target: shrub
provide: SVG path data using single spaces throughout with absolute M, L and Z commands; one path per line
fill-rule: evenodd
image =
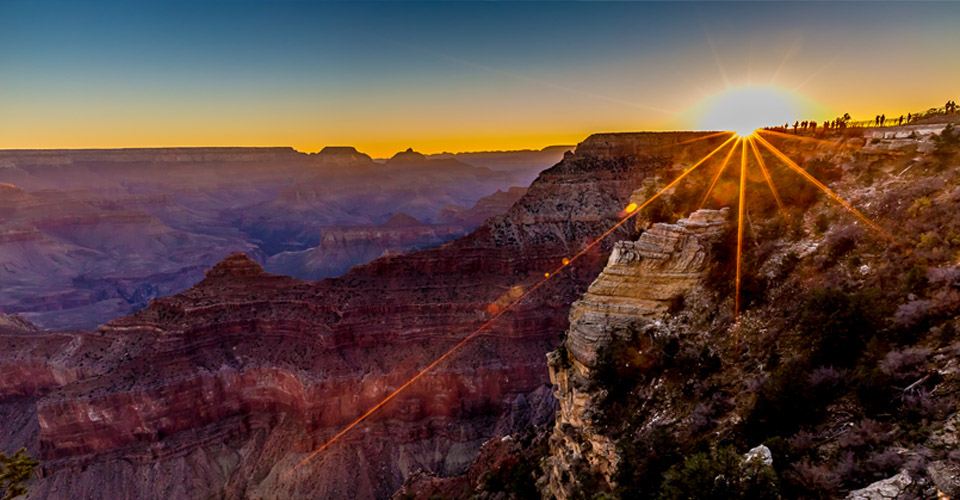
M 747 462 L 731 447 L 724 447 L 707 453 L 697 453 L 687 458 L 684 462 L 673 467 L 664 475 L 664 480 L 659 497 L 662 500 L 686 500 L 690 499 L 707 500 L 732 500 L 741 499 L 760 500 L 780 498 L 778 480 L 772 468 L 759 463 Z
M 682 459 L 682 451 L 673 428 L 665 426 L 656 426 L 636 438 L 629 436 L 621 439 L 616 443 L 620 462 L 614 478 L 617 485 L 617 492 L 622 499 L 647 500 L 656 498 L 665 472 Z
M 842 480 L 833 469 L 821 461 L 812 461 L 808 459 L 804 459 L 794 465 L 791 471 L 785 474 L 785 482 L 790 483 L 793 496 L 800 498 L 830 498 L 834 496 L 841 486 Z
M 504 492 L 513 495 L 517 498 L 537 498 L 539 494 L 536 485 L 535 473 L 540 472 L 537 460 L 526 457 L 507 459 L 499 468 L 486 474 L 483 479 L 483 489 L 489 493 Z
M 804 343 L 809 347 L 811 366 L 830 365 L 841 367 L 852 365 L 860 355 L 866 344 L 866 340 L 873 336 L 878 328 L 882 316 L 877 291 L 870 290 L 853 293 L 848 293 L 835 289 L 816 289 L 809 294 L 801 307 L 798 330 Z
M 795 359 L 786 362 L 777 367 L 758 391 L 755 402 L 744 419 L 744 434 L 754 442 L 761 441 L 770 436 L 791 435 L 801 427 L 816 420 L 836 395 L 838 386 L 824 383 L 816 386 L 811 384 L 811 370 L 807 362 Z
M 13 455 L 8 457 L 5 453 L 0 453 L 0 492 L 4 500 L 11 499 L 27 493 L 27 489 L 21 485 L 29 479 L 32 474 L 33 470 L 39 463 L 26 454 L 24 449 L 20 449 Z
M 844 256 L 856 247 L 861 237 L 862 231 L 856 226 L 843 226 L 832 231 L 826 236 L 827 260 L 829 264 L 836 263 L 838 259 Z

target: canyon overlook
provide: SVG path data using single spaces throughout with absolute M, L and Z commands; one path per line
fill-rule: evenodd
M 3 415 L 18 415 L 0 437 L 6 447 L 22 442 L 43 460 L 42 477 L 33 488 L 41 496 L 69 490 L 74 498 L 190 498 L 213 495 L 237 498 L 389 497 L 406 478 L 420 470 L 447 476 L 464 471 L 486 440 L 553 417 L 545 354 L 555 347 L 567 325 L 568 306 L 600 272 L 615 241 L 632 238 L 633 227 L 622 227 L 508 314 L 314 460 L 287 475 L 300 460 L 487 319 L 491 304 L 507 304 L 565 258 L 585 247 L 617 221 L 626 205 L 651 186 L 675 175 L 721 142 L 711 138 L 684 148 L 675 144 L 704 134 L 691 133 L 595 134 L 541 175 L 505 214 L 489 218 L 475 232 L 435 248 L 398 256 L 387 255 L 339 276 L 314 283 L 267 273 L 248 256 L 233 255 L 210 269 L 202 281 L 178 295 L 152 299 L 145 310 L 107 323 L 92 332 L 26 333 L 21 326 L 2 333 L 10 349 L 1 354 Z M 186 482 L 162 471 L 191 470 Z

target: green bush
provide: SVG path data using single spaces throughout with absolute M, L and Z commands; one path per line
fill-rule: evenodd
M 812 386 L 810 382 L 810 374 L 812 370 L 808 362 L 794 359 L 784 363 L 777 367 L 759 389 L 755 402 L 744 419 L 743 430 L 745 437 L 754 442 L 763 440 L 772 436 L 791 435 L 802 427 L 819 419 L 825 408 L 837 395 L 837 388 L 825 385 Z
M 674 465 L 682 460 L 682 449 L 673 427 L 657 426 L 636 438 L 632 436 L 624 437 L 617 442 L 617 448 L 620 461 L 614 479 L 617 485 L 616 492 L 622 500 L 651 500 L 657 498 L 664 473 Z
M 755 401 L 743 420 L 743 432 L 751 440 L 760 441 L 773 436 L 790 436 L 802 427 L 816 421 L 824 410 L 839 394 L 842 387 L 829 384 L 814 385 L 811 381 L 811 374 L 822 367 L 850 367 L 863 357 L 868 339 L 875 338 L 881 316 L 879 302 L 875 291 L 848 293 L 834 289 L 816 289 L 809 294 L 801 306 L 797 328 L 798 342 L 798 355 L 773 368 L 757 392 Z
M 854 364 L 862 352 L 868 339 L 875 335 L 882 317 L 881 304 L 878 293 L 874 290 L 870 290 L 848 293 L 841 290 L 820 288 L 811 292 L 802 305 L 798 325 L 798 332 L 809 353 L 810 367 L 829 365 L 840 367 Z
M 27 493 L 27 489 L 21 485 L 28 480 L 32 474 L 34 469 L 39 463 L 26 454 L 24 449 L 20 449 L 13 455 L 8 457 L 5 453 L 0 453 L 0 496 L 4 500 L 10 500 Z
M 499 468 L 486 474 L 483 480 L 484 491 L 493 492 L 503 492 L 511 494 L 520 499 L 533 498 L 538 498 L 539 494 L 535 484 L 535 473 L 539 472 L 539 467 L 536 460 L 526 457 L 508 460 Z
M 662 500 L 733 500 L 742 499 L 757 500 L 780 499 L 777 476 L 771 467 L 757 463 L 747 462 L 731 447 L 724 447 L 707 453 L 698 453 L 687 458 L 684 462 L 673 467 L 666 473 L 659 497 Z

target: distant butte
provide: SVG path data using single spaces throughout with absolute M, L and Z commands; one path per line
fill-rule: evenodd
M 398 213 L 379 226 L 382 227 L 412 227 L 421 226 L 424 224 L 415 218 L 402 213 Z
M 414 151 L 411 147 L 406 150 L 397 153 L 387 161 L 388 164 L 395 163 L 409 163 L 422 162 L 427 160 L 427 158 L 424 154 Z

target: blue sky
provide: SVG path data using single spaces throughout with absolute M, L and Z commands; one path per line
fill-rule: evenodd
M 576 142 L 592 131 L 696 127 L 697 103 L 729 86 L 770 83 L 802 93 L 812 113 L 895 113 L 942 104 L 960 85 L 955 51 L 960 45 L 960 3 L 852 3 L 462 2 L 11 2 L 0 4 L 0 147 L 91 147 L 169 145 L 290 145 L 310 151 L 328 144 L 353 144 L 380 156 L 408 145 L 427 151 L 509 147 L 539 147 L 555 142 Z

